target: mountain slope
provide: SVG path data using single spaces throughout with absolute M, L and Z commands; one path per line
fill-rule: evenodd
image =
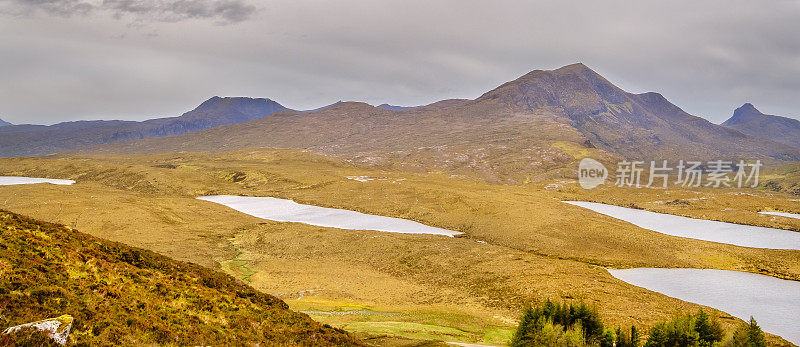
M 612 164 L 623 157 L 629 159 L 716 160 L 759 159 L 772 164 L 800 158 L 800 150 L 764 139 L 748 136 L 688 114 L 656 93 L 630 94 L 618 88 L 582 64 L 575 64 L 551 71 L 536 70 L 491 91 L 474 100 L 448 100 L 407 110 L 389 111 L 362 103 L 344 102 L 310 113 L 284 112 L 248 122 L 180 136 L 85 148 L 81 153 L 137 153 L 183 151 L 222 151 L 254 147 L 303 148 L 343 157 L 352 161 L 381 166 L 393 166 L 422 171 L 441 171 L 493 181 L 521 182 L 525 180 L 552 177 L 573 177 L 577 160 L 587 156 Z
M 0 127 L 5 126 L 10 126 L 14 124 L 5 121 L 1 119 L 0 120 Z
M 772 115 L 767 115 L 760 112 L 751 103 L 747 103 L 735 110 L 731 118 L 722 123 L 723 126 L 736 130 L 748 135 L 769 139 L 792 146 L 796 148 L 800 148 L 800 121 L 795 119 Z
M 253 345 L 257 344 L 280 345 L 356 345 L 360 344 L 340 330 L 319 324 L 305 315 L 290 311 L 284 302 L 272 296 L 259 292 L 227 275 L 206 269 L 196 265 L 175 261 L 155 253 L 96 238 L 59 225 L 41 222 L 0 210 L 0 308 L 0 327 L 6 327 L 46 318 L 69 314 L 75 317 L 69 343 L 92 345 Z
M 195 109 L 177 117 L 153 119 L 141 122 L 123 121 L 84 121 L 60 123 L 52 126 L 30 125 L 21 125 L 2 127 L 0 134 L 0 157 L 25 156 L 35 156 L 92 145 L 127 141 L 155 137 L 169 136 L 207 129 L 222 125 L 244 122 L 288 109 L 270 99 L 257 99 L 240 97 L 232 98 L 221 98 L 216 96 L 204 102 Z
M 492 181 L 511 181 L 518 182 L 569 166 L 576 161 L 576 156 L 586 153 L 601 159 L 611 156 L 586 145 L 587 139 L 563 121 L 541 114 L 521 113 L 505 109 L 499 109 L 490 103 L 478 103 L 466 100 L 447 100 L 409 110 L 391 111 L 377 108 L 364 103 L 344 102 L 316 112 L 302 113 L 287 111 L 252 121 L 184 135 L 85 148 L 77 151 L 83 153 L 140 153 L 190 151 L 208 151 L 215 152 L 254 147 L 301 148 L 342 157 L 354 162 L 383 167 L 396 167 L 413 171 L 441 171 Z
M 392 105 L 384 103 L 380 105 L 376 106 L 378 108 L 395 111 L 399 111 L 413 109 L 417 107 L 415 106 L 400 106 Z
M 521 109 L 532 110 L 548 110 L 569 118 L 570 124 L 599 147 L 631 159 L 683 159 L 692 158 L 705 160 L 726 159 L 764 159 L 793 160 L 800 159 L 800 151 L 770 141 L 746 136 L 685 112 L 658 93 L 633 94 L 624 91 L 584 65 L 579 63 L 551 71 L 536 70 L 503 85 L 479 97 L 476 101 L 498 100 L 502 104 Z

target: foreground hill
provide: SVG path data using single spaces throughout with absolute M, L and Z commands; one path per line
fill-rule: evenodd
M 790 118 L 772 115 L 763 114 L 750 103 L 747 103 L 735 110 L 731 118 L 722 123 L 722 125 L 749 135 L 768 139 L 798 148 L 800 148 L 800 121 Z
M 191 264 L 175 261 L 155 253 L 96 238 L 59 225 L 41 222 L 0 210 L 0 312 L 0 328 L 67 314 L 75 317 L 70 342 L 93 345 L 107 344 L 122 345 L 172 344 L 187 345 L 254 345 L 267 343 L 273 345 L 356 345 L 360 344 L 342 331 L 315 322 L 307 316 L 290 311 L 284 302 L 241 283 L 229 276 Z
M 49 126 L 37 125 L 24 125 L 8 126 L 0 128 L 0 157 L 35 156 L 92 145 L 119 142 L 155 137 L 169 136 L 207 129 L 222 125 L 244 122 L 287 109 L 271 99 L 257 99 L 240 97 L 232 98 L 221 98 L 216 96 L 204 102 L 196 108 L 178 117 L 153 119 L 141 122 L 112 120 L 113 121 L 82 121 L 61 123 Z
M 286 111 L 252 121 L 179 136 L 87 148 L 81 153 L 143 153 L 189 151 L 222 151 L 254 147 L 303 148 L 343 157 L 348 160 L 381 166 L 394 166 L 423 171 L 442 171 L 496 181 L 517 182 L 540 178 L 574 176 L 570 172 L 578 160 L 587 156 L 609 161 L 622 157 L 630 159 L 754 160 L 759 159 L 772 164 L 800 158 L 800 150 L 765 139 L 748 136 L 688 114 L 657 93 L 631 94 L 618 88 L 584 65 L 576 64 L 551 71 L 537 70 L 505 84 L 474 100 L 448 100 L 407 110 L 387 110 L 362 103 L 344 102 L 310 113 Z

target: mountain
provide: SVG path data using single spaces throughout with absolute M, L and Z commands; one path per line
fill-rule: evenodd
M 579 131 L 598 147 L 631 159 L 682 159 L 693 158 L 705 160 L 724 159 L 764 159 L 795 160 L 800 159 L 800 151 L 773 142 L 746 136 L 685 112 L 658 93 L 633 94 L 624 91 L 581 63 L 550 71 L 535 70 L 479 97 L 476 102 L 495 100 L 504 105 L 533 112 L 548 112 L 568 119 L 570 125 Z
M 0 210 L 0 306 L 3 312 L 0 321 L 1 328 L 68 314 L 74 318 L 68 345 L 276 345 L 299 346 L 362 345 L 343 331 L 317 323 L 304 314 L 292 312 L 283 301 L 253 289 L 230 276 L 192 264 L 176 261 L 152 252 L 93 237 L 64 226 L 42 222 Z M 16 345 L 33 345 L 28 341 L 16 341 Z
M 222 151 L 252 147 L 301 148 L 338 156 L 350 161 L 379 166 L 392 166 L 421 171 L 440 171 L 492 181 L 520 182 L 526 180 L 550 177 L 573 177 L 577 161 L 587 156 L 612 164 L 621 159 L 722 160 L 759 159 L 769 164 L 800 159 L 800 150 L 765 139 L 749 136 L 686 113 L 658 93 L 631 94 L 622 90 L 582 64 L 574 64 L 550 71 L 536 70 L 486 93 L 475 100 L 447 100 L 407 110 L 391 111 L 361 103 L 343 102 L 315 112 L 302 113 L 287 111 L 251 121 L 184 135 L 85 148 L 81 153 L 135 153 L 185 151 Z
M 215 96 L 204 102 L 196 108 L 177 117 L 153 119 L 140 122 L 126 121 L 82 121 L 61 123 L 49 126 L 35 125 L 22 125 L 8 126 L 0 128 L 0 157 L 27 156 L 35 156 L 92 145 L 127 141 L 146 138 L 170 136 L 212 128 L 217 126 L 244 122 L 288 109 L 273 100 L 260 98 L 230 97 L 223 98 Z
M 390 105 L 385 103 L 380 105 L 376 106 L 378 108 L 395 111 L 399 111 L 412 109 L 417 107 L 412 106 L 410 107 L 402 106 Z
M 0 127 L 5 126 L 10 126 L 14 124 L 5 121 L 1 119 L 0 120 Z
M 340 100 L 336 102 L 328 105 L 313 109 L 302 111 L 307 113 L 312 112 L 320 111 L 333 106 L 343 103 L 344 102 Z
M 800 121 L 790 118 L 772 115 L 767 115 L 760 112 L 751 103 L 745 103 L 744 105 L 736 109 L 731 118 L 722 123 L 723 126 L 736 130 L 748 135 L 769 139 L 792 146 L 796 148 L 800 148 Z

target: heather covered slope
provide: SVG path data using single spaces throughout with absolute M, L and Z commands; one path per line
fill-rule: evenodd
M 67 314 L 75 318 L 70 342 L 94 345 L 168 345 L 264 345 L 356 345 L 360 344 L 342 331 L 319 324 L 305 315 L 290 311 L 284 302 L 272 296 L 259 292 L 227 275 L 188 263 L 173 260 L 155 253 L 96 238 L 60 225 L 41 222 L 0 210 L 0 328 Z
M 790 118 L 772 115 L 763 114 L 750 103 L 747 103 L 736 109 L 732 117 L 724 122 L 722 125 L 749 135 L 768 139 L 798 148 L 800 148 L 800 121 Z
M 244 122 L 288 109 L 270 99 L 257 99 L 240 97 L 230 98 L 221 98 L 216 96 L 203 103 L 193 110 L 185 113 L 181 117 L 160 118 L 139 122 L 114 120 L 110 121 L 85 121 L 60 123 L 51 126 L 35 125 L 24 125 L 8 126 L 0 128 L 0 157 L 35 156 L 92 145 L 175 135 L 212 128 L 217 126 Z
M 344 102 L 313 112 L 303 113 L 288 111 L 252 121 L 184 135 L 85 148 L 80 153 L 159 153 L 181 151 L 222 151 L 255 147 L 302 148 L 333 155 L 355 162 L 420 171 L 440 171 L 492 181 L 515 182 L 555 177 L 574 177 L 573 169 L 580 158 L 590 156 L 605 162 L 614 162 L 623 157 L 628 159 L 759 160 L 771 164 L 800 159 L 800 150 L 765 139 L 751 137 L 686 113 L 657 93 L 631 94 L 618 88 L 581 63 L 550 71 L 534 71 L 495 89 L 474 100 L 447 100 L 407 110 L 387 110 L 362 103 Z

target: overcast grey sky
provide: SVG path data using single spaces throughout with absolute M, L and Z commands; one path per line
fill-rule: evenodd
M 630 92 L 658 91 L 688 112 L 720 123 L 739 105 L 750 101 L 762 112 L 800 118 L 800 1 L 779 0 L 771 1 L 528 1 L 310 1 L 184 0 L 180 1 L 86 0 L 0 0 L 0 118 L 15 123 L 51 123 L 82 119 L 141 119 L 179 115 L 213 95 L 267 97 L 295 109 L 315 108 L 341 99 L 363 101 L 373 104 L 420 105 L 448 98 L 472 98 L 534 69 L 551 69 L 581 61 Z

